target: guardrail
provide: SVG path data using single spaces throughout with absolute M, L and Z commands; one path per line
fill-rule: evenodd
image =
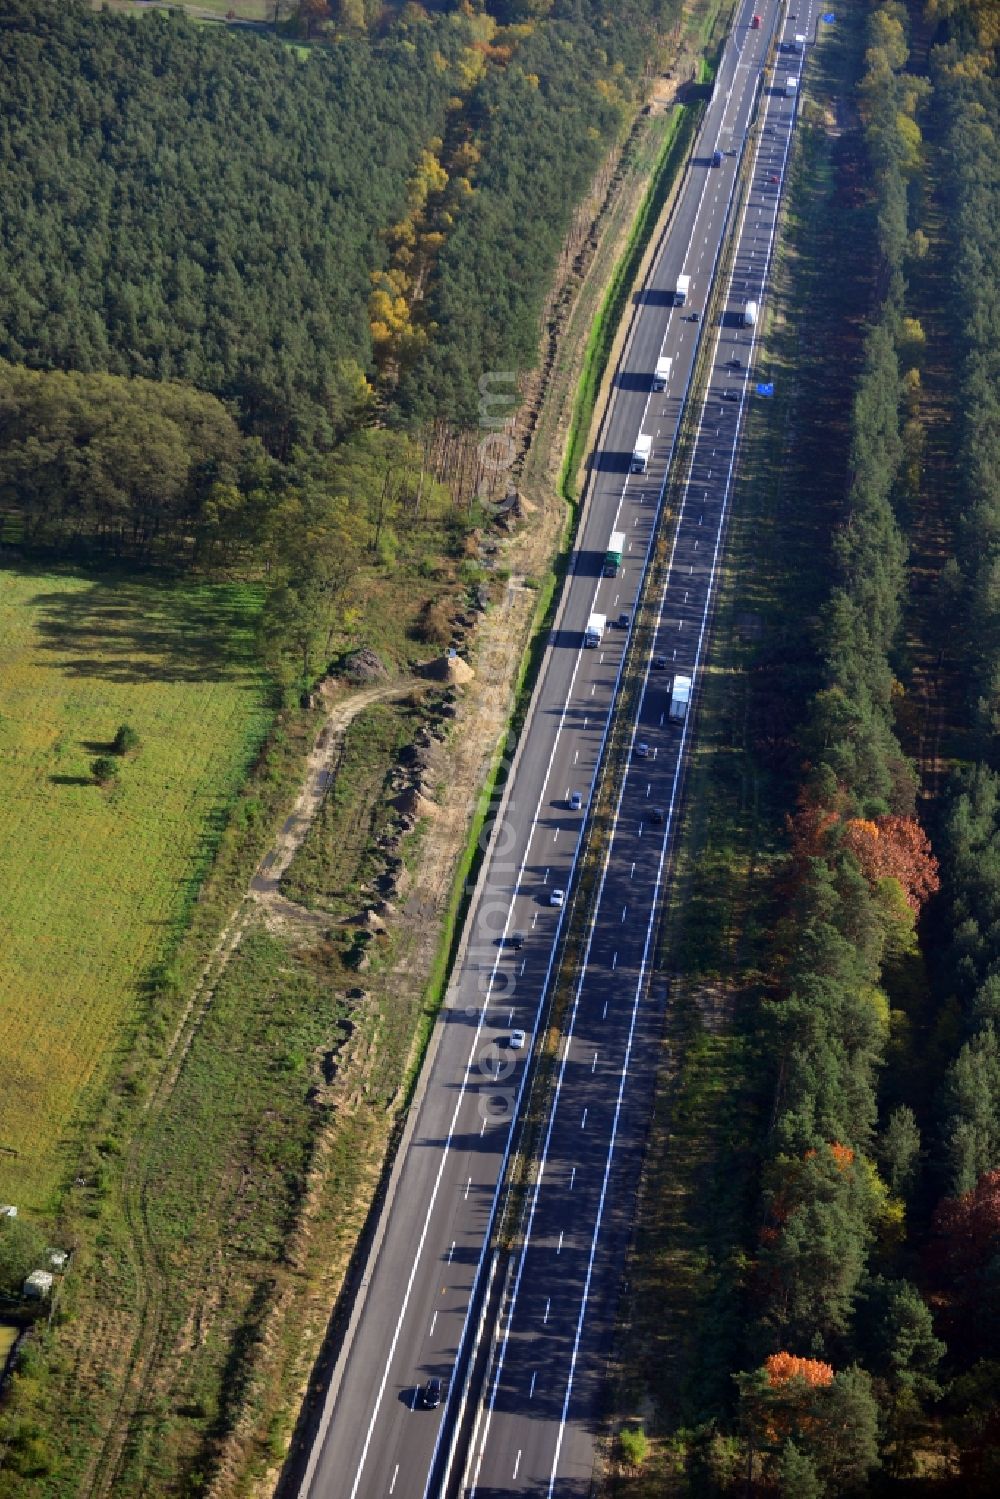
M 490 1285 L 477 1318 L 481 1334 L 491 1313 L 495 1339 L 503 1324 L 516 1254 L 522 1243 L 541 1142 L 553 1107 L 553 1083 L 565 1043 L 565 1018 L 580 978 L 588 934 L 595 918 L 603 866 L 614 827 L 620 767 L 627 764 L 659 617 L 659 599 L 667 580 L 679 503 L 693 462 L 700 415 L 708 388 L 715 344 L 714 329 L 725 305 L 738 244 L 738 228 L 752 183 L 752 164 L 763 126 L 760 104 L 774 52 L 774 27 L 742 147 L 695 358 L 660 499 L 656 531 L 637 600 L 616 696 L 598 768 L 578 867 L 534 1057 L 493 1228 Z M 479 1346 L 472 1349 L 462 1382 L 462 1394 L 440 1494 L 455 1493 L 455 1480 L 467 1474 L 452 1472 L 463 1425 L 470 1422 L 475 1435 L 490 1371 L 492 1349 Z M 663 979 L 658 940 L 645 985 Z M 467 1464 L 474 1458 L 474 1440 L 469 1440 Z
M 659 600 L 668 575 L 679 502 L 693 462 L 700 413 L 707 393 L 715 341 L 712 332 L 725 304 L 738 243 L 737 230 L 751 185 L 750 167 L 762 125 L 759 108 L 764 77 L 762 73 L 751 119 L 744 139 L 693 368 L 684 399 L 676 439 L 661 495 L 655 536 L 641 584 L 604 747 L 596 774 L 581 854 L 562 939 L 519 1120 L 517 1141 L 511 1153 L 493 1233 L 492 1290 L 480 1313 L 479 1328 L 484 1328 L 489 1300 L 493 1302 L 494 1336 L 502 1326 L 516 1252 L 522 1243 L 541 1142 L 553 1107 L 553 1083 L 565 1043 L 565 1018 L 580 979 L 587 937 L 595 918 L 602 871 L 614 828 L 621 767 L 629 762 L 633 732 L 646 682 L 646 664 L 653 651 L 659 615 Z M 464 1420 L 479 1428 L 477 1411 L 489 1378 L 491 1360 L 482 1348 L 473 1351 L 465 1375 L 450 1457 L 454 1458 Z M 660 943 L 653 943 L 654 959 L 646 978 L 647 986 L 663 975 L 657 959 Z M 445 1482 L 453 1477 L 449 1460 Z M 472 1390 L 478 1372 L 480 1388 Z M 469 1461 L 475 1444 L 469 1443 Z

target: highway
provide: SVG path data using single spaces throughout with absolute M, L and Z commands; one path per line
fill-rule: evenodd
M 664 995 L 648 984 L 651 946 L 678 801 L 690 720 L 676 725 L 665 713 L 675 672 L 691 675 L 697 690 L 745 403 L 751 396 L 754 329 L 743 322 L 746 302 L 762 303 L 796 101 L 785 96 L 784 78 L 799 75 L 803 56 L 781 53 L 778 88 L 768 74 L 759 107 L 765 111 L 720 327 L 691 320 L 704 309 L 727 219 L 738 164 L 773 29 L 786 42 L 815 26 L 814 4 L 757 4 L 764 25 L 751 29 L 752 4 L 741 7 L 683 187 L 633 321 L 600 440 L 575 558 L 524 731 L 513 753 L 469 917 L 467 939 L 438 1022 L 376 1240 L 301 1489 L 304 1499 L 417 1499 L 440 1493 L 446 1470 L 463 1494 L 583 1496 L 590 1491 L 597 1401 L 611 1334 L 654 1077 Z M 557 1087 L 519 1251 L 507 1268 L 501 1325 L 481 1328 L 476 1315 L 488 1267 L 488 1240 L 521 1090 L 567 907 L 552 900 L 571 886 L 629 631 L 611 623 L 635 606 L 661 510 L 666 476 L 699 337 L 711 339 L 712 373 L 686 483 L 634 740 L 559 1062 Z M 450 1450 L 465 1364 L 482 1337 L 492 1356 L 470 1452 Z M 619 575 L 601 576 L 611 531 L 627 533 Z M 583 629 L 595 610 L 609 617 L 600 648 L 583 649 Z M 653 437 L 647 472 L 628 472 L 638 432 Z M 432 1375 L 444 1383 L 440 1406 L 423 1410 L 418 1392 Z M 651 391 L 651 373 L 661 352 L 673 360 L 666 391 Z M 687 305 L 674 308 L 673 288 L 682 271 L 692 278 Z M 523 1048 L 509 1044 L 518 1028 L 528 1036 Z

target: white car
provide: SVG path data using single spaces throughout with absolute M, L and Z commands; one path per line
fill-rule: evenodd
M 550 893 L 549 900 L 550 906 L 557 908 L 563 907 L 565 898 L 565 891 L 560 888 L 553 888 Z
M 524 1048 L 526 1040 L 526 1033 L 521 1029 L 516 1029 L 512 1031 L 509 1044 L 511 1049 L 519 1050 Z
M 635 753 L 638 758 L 644 759 L 649 757 L 650 753 L 650 748 L 647 742 L 643 741 L 638 741 L 635 746 Z
M 582 794 L 578 791 L 572 791 L 569 797 L 569 804 L 570 810 L 577 811 L 581 811 L 583 804 Z

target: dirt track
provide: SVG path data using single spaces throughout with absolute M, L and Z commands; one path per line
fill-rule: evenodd
M 284 930 L 328 924 L 330 919 L 294 904 L 279 894 L 278 882 L 304 840 L 326 794 L 346 727 L 375 701 L 405 695 L 414 689 L 410 681 L 360 690 L 332 705 L 306 762 L 306 775 L 293 807 L 270 850 L 261 861 L 244 896 L 224 926 L 170 1040 L 162 1078 L 146 1104 L 141 1124 L 131 1141 L 123 1172 L 123 1200 L 133 1238 L 132 1265 L 136 1285 L 139 1329 L 123 1362 L 127 1372 L 114 1421 L 89 1474 L 79 1488 L 95 1497 L 112 1493 L 133 1420 L 142 1402 L 155 1367 L 162 1310 L 162 1275 L 155 1243 L 149 1231 L 145 1207 L 146 1182 L 143 1173 L 145 1146 L 171 1097 L 190 1047 L 211 1004 L 219 982 L 259 909 Z

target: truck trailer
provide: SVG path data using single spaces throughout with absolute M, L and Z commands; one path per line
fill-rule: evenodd
M 600 646 L 606 623 L 606 615 L 595 613 L 590 616 L 585 630 L 584 645 L 588 648 L 596 648 Z
M 683 722 L 686 717 L 691 697 L 692 679 L 685 675 L 678 675 L 674 677 L 668 714 L 669 719 L 674 722 Z
M 631 460 L 630 471 L 634 473 L 645 473 L 651 452 L 652 444 L 652 435 L 640 433 L 637 439 Z
M 691 278 L 688 274 L 683 274 L 678 277 L 675 290 L 674 299 L 674 306 L 680 306 L 685 305 L 690 289 Z
M 617 576 L 622 560 L 625 543 L 625 533 L 618 531 L 613 531 L 610 537 L 604 562 L 603 573 L 604 577 L 613 577 Z
M 661 355 L 657 361 L 651 388 L 655 391 L 661 391 L 665 390 L 670 377 L 672 365 L 672 357 Z

